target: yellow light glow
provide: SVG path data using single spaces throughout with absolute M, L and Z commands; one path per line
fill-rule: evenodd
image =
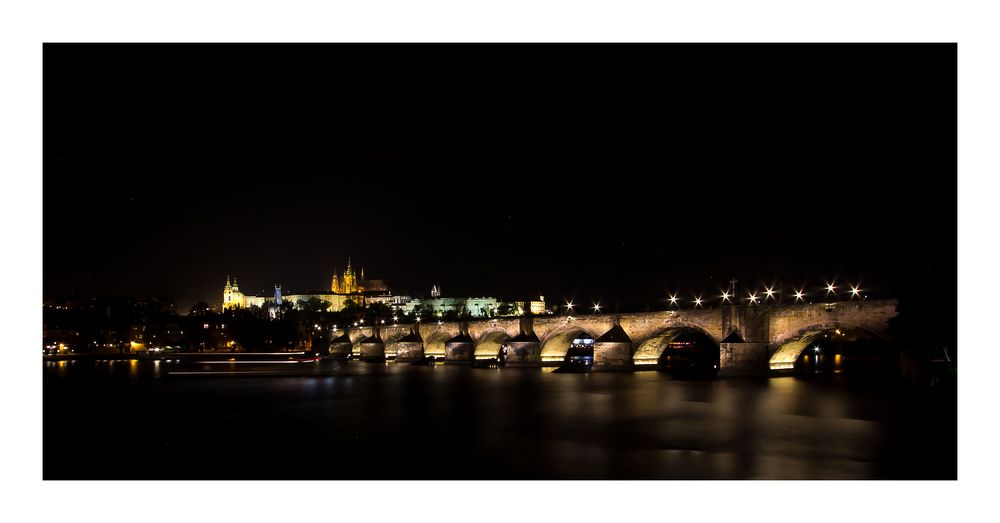
M 758 302 L 759 298 L 757 297 L 757 293 L 748 293 L 749 295 L 748 299 L 749 303 L 753 304 Z
M 860 291 L 859 286 L 851 286 L 851 297 L 855 297 L 860 295 Z
M 766 298 L 772 298 L 775 293 L 773 289 L 773 286 L 769 288 L 765 286 L 765 290 Z
M 836 287 L 835 286 L 833 283 L 829 283 L 826 288 L 827 292 L 827 293 L 831 293 L 835 292 Z

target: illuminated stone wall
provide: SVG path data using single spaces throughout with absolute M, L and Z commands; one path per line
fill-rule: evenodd
M 331 357 L 336 358 L 344 358 L 352 353 L 352 344 L 349 342 L 339 341 L 335 341 L 330 343 L 329 349 Z
M 370 341 L 366 339 L 359 343 L 360 349 L 360 358 L 367 360 L 377 360 L 385 357 L 385 344 L 380 340 L 374 341 Z
M 632 342 L 595 342 L 594 347 L 593 370 L 601 370 L 622 369 L 631 368 L 633 363 L 632 356 Z
M 471 363 L 474 357 L 475 345 L 473 341 L 450 341 L 445 343 L 445 357 L 447 363 Z
M 763 375 L 768 372 L 769 347 L 767 343 L 758 342 L 756 343 L 724 343 L 720 345 L 719 376 L 744 376 Z
M 536 341 L 519 341 L 513 342 L 509 341 L 505 344 L 507 347 L 506 366 L 541 366 L 540 349 L 540 343 Z
M 398 362 L 411 362 L 421 360 L 424 356 L 423 341 L 401 341 L 394 344 L 395 360 Z

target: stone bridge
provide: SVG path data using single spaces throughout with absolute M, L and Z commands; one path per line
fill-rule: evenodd
M 879 338 L 884 337 L 888 327 L 888 320 L 896 315 L 896 299 L 791 305 L 741 305 L 716 308 L 676 310 L 623 314 L 587 314 L 576 316 L 547 316 L 469 320 L 464 322 L 431 322 L 400 325 L 382 325 L 378 327 L 386 358 L 394 359 L 398 342 L 413 331 L 420 335 L 425 356 L 446 357 L 446 343 L 464 331 L 471 339 L 475 359 L 495 358 L 503 345 L 523 331 L 537 336 L 537 347 L 524 363 L 538 365 L 562 361 L 574 339 L 587 338 L 598 340 L 618 322 L 629 338 L 630 356 L 629 366 L 655 365 L 668 343 L 683 334 L 700 334 L 720 348 L 720 375 L 756 374 L 791 368 L 802 351 L 825 333 L 852 331 Z M 338 330 L 336 334 L 348 333 L 355 355 L 360 354 L 360 341 L 372 335 L 374 328 L 367 326 Z M 598 365 L 600 347 L 600 342 L 595 347 L 595 369 Z

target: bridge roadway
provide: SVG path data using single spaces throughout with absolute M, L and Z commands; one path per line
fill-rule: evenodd
M 357 356 L 379 356 L 404 361 L 425 356 L 444 357 L 448 362 L 459 363 L 496 357 L 502 346 L 508 346 L 508 364 L 534 366 L 563 360 L 574 338 L 595 338 L 594 369 L 624 369 L 655 364 L 670 342 L 685 333 L 700 333 L 717 345 L 720 352 L 720 375 L 748 375 L 790 369 L 803 350 L 824 334 L 852 332 L 876 338 L 885 338 L 888 328 L 888 320 L 896 315 L 897 299 L 843 301 L 830 303 L 745 305 L 621 314 L 596 314 L 480 319 L 457 322 L 428 321 L 423 323 L 355 327 L 335 331 L 336 336 L 348 335 L 350 342 L 331 343 L 331 353 L 350 351 Z M 382 344 L 369 339 L 377 329 Z M 617 322 L 624 334 L 610 332 Z M 456 338 L 462 332 L 468 337 Z

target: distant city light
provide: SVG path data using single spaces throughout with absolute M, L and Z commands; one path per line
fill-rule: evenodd
M 820 352 L 820 348 L 819 346 L 815 346 L 813 350 L 814 350 L 815 353 L 819 353 Z
M 775 293 L 773 289 L 774 288 L 773 286 L 769 288 L 765 286 L 765 291 L 766 297 L 765 299 L 769 298 L 773 298 L 773 296 Z
M 670 304 L 673 305 L 677 304 L 678 299 L 676 294 L 672 295 L 670 295 L 669 300 Z
M 834 293 L 836 288 L 834 284 L 835 283 L 828 283 L 826 288 L 827 294 Z
M 724 291 L 721 297 L 724 303 L 725 302 L 730 301 L 730 293 L 729 295 L 728 291 Z
M 595 302 L 594 306 L 593 306 L 595 313 L 600 311 L 600 304 Z
M 795 292 L 795 295 L 796 301 L 804 301 L 804 294 L 802 290 L 798 290 L 800 291 Z
M 750 304 L 757 303 L 759 299 L 757 296 L 757 293 L 748 293 L 749 295 L 748 300 Z
M 698 297 L 695 297 L 694 302 L 696 306 L 701 306 L 703 301 L 700 296 L 696 296 Z
M 860 294 L 859 285 L 855 286 L 851 286 L 851 297 L 855 297 L 860 296 Z

